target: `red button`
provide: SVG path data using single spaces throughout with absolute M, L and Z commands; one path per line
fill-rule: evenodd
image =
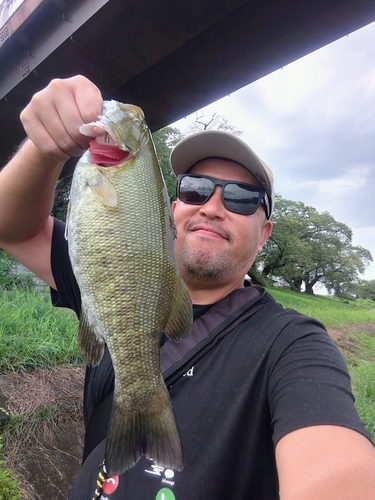
M 103 485 L 102 489 L 105 494 L 110 494 L 114 492 L 117 488 L 119 483 L 119 476 L 113 476 L 109 478 L 108 478 Z

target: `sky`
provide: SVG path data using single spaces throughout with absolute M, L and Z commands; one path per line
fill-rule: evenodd
M 368 249 L 375 261 L 375 22 L 280 69 L 197 112 L 199 116 L 210 118 L 216 113 L 227 118 L 230 124 L 243 131 L 242 139 L 273 169 L 275 180 L 275 191 L 284 198 L 304 203 L 315 208 L 320 212 L 327 211 L 338 221 L 347 224 L 353 231 L 353 244 Z M 196 113 L 171 125 L 185 130 L 188 122 L 194 121 Z M 375 279 L 375 262 L 367 268 L 362 278 L 370 280 Z

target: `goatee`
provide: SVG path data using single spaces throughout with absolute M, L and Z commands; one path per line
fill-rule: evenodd
M 229 276 L 242 268 L 242 264 L 234 264 L 229 251 L 222 251 L 221 253 L 213 255 L 209 252 L 197 251 L 192 251 L 188 248 L 184 248 L 180 250 L 179 259 L 179 264 L 184 273 L 191 279 L 203 282 L 212 282 L 214 283 L 221 280 L 224 276 Z

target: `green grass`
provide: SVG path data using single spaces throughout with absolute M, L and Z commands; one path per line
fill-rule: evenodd
M 74 313 L 65 309 L 53 308 L 50 303 L 48 294 L 35 291 L 12 289 L 13 290 L 0 292 L 0 369 L 17 371 L 26 370 L 38 367 L 50 367 L 61 364 L 78 362 L 78 358 L 76 336 L 78 321 Z
M 357 324 L 354 332 L 349 335 L 350 339 L 361 349 L 356 356 L 350 355 L 347 359 L 348 366 L 352 381 L 353 391 L 356 399 L 355 403 L 358 412 L 372 436 L 375 443 L 375 336 L 365 333 L 361 327 L 361 324 Z
M 76 338 L 78 320 L 72 311 L 52 307 L 46 290 L 45 292 L 16 288 L 14 287 L 0 292 L 0 370 L 17 371 L 25 371 L 42 367 L 51 367 L 62 364 L 76 363 L 79 359 Z M 22 494 L 12 471 L 4 466 L 4 462 L 0 458 L 0 500 L 21 500 Z M 13 416 L 11 421 L 14 426 L 18 416 Z
M 356 407 L 358 412 L 372 436 L 374 443 L 375 441 L 375 362 L 365 361 L 361 360 L 354 366 L 349 366 L 349 368 L 352 380 L 353 390 L 356 400 Z
M 41 366 L 48 367 L 66 363 L 73 363 L 79 360 L 76 342 L 76 335 L 79 322 L 73 312 L 66 309 L 53 308 L 50 303 L 48 293 L 44 293 L 14 288 L 0 292 L 0 369 L 15 370 L 25 370 Z M 320 320 L 328 327 L 339 327 L 349 324 L 375 321 L 375 312 L 369 312 L 375 308 L 375 302 L 368 300 L 346 300 L 323 296 L 312 296 L 301 294 L 278 288 L 268 288 L 267 291 L 281 304 L 287 308 L 292 308 L 302 313 Z M 370 349 L 372 344 L 368 339 L 368 335 L 359 333 L 354 340 L 362 345 L 364 350 Z M 370 344 L 365 346 L 366 339 Z
M 17 481 L 14 479 L 12 471 L 4 466 L 4 461 L 0 458 L 0 500 L 21 500 L 21 494 L 19 490 Z M 0 436 L 0 455 L 2 451 L 2 441 Z
M 326 327 L 337 327 L 349 324 L 362 322 L 375 321 L 375 312 L 369 312 L 375 309 L 375 302 L 370 300 L 352 300 L 342 299 L 326 296 L 301 294 L 287 290 L 276 288 L 267 288 L 267 290 L 274 298 L 278 302 L 287 308 L 292 308 L 308 316 L 315 318 L 324 323 Z

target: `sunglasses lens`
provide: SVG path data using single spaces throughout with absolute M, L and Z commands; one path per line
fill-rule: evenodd
M 179 178 L 178 188 L 177 193 L 178 197 L 182 202 L 190 204 L 202 204 L 206 203 L 213 193 L 216 185 L 221 185 L 223 188 L 223 202 L 227 210 L 240 214 L 249 215 L 254 214 L 260 204 L 262 193 L 256 186 L 229 181 L 229 182 L 217 180 L 206 177 L 184 175 Z
M 260 202 L 260 193 L 255 187 L 238 184 L 227 184 L 224 189 L 224 203 L 227 209 L 233 212 L 246 215 L 250 215 L 254 213 L 258 207 Z
M 186 203 L 195 204 L 202 204 L 206 202 L 212 193 L 214 188 L 213 182 L 209 179 L 202 177 L 193 177 L 185 176 L 180 180 L 178 197 L 182 201 Z

